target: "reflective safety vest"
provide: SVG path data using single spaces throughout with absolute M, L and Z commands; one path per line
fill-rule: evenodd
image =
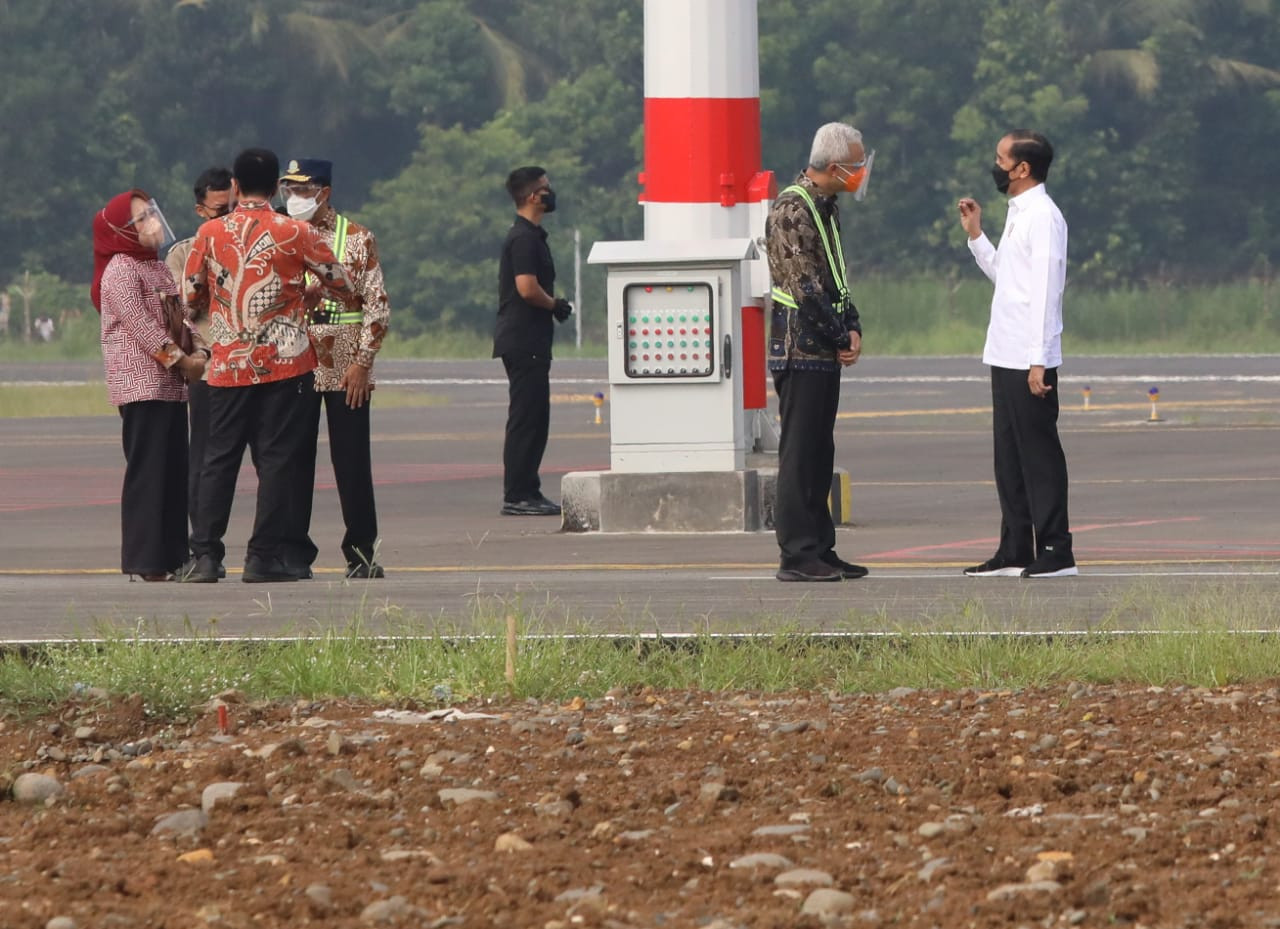
M 349 310 L 340 302 L 330 299 L 324 299 L 317 309 L 316 316 L 330 324 L 363 324 L 363 312 L 359 310 L 353 311 Z M 348 220 L 340 214 L 336 217 L 333 251 L 339 263 L 344 263 L 347 243 Z M 313 279 L 313 275 L 308 272 L 308 277 Z
M 830 237 L 813 199 L 805 188 L 796 183 L 784 189 L 782 193 L 794 192 L 800 196 L 807 206 L 819 233 L 833 278 L 839 293 L 838 299 L 832 306 L 839 313 L 849 304 L 849 293 L 846 282 L 844 259 L 839 231 L 832 223 Z M 792 309 L 798 308 L 798 302 L 793 296 L 774 286 L 771 290 L 772 300 Z M 834 253 L 831 245 L 832 237 L 835 243 Z

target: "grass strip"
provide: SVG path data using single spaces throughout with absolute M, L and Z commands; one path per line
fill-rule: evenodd
M 141 629 L 102 628 L 94 639 L 13 649 L 0 655 L 0 712 L 38 713 L 89 687 L 141 695 L 150 714 L 180 718 L 221 690 L 235 688 L 252 699 L 351 698 L 390 704 L 427 704 L 495 699 L 595 697 L 614 687 L 769 692 L 798 691 L 881 692 L 900 687 L 931 689 L 1018 689 L 1071 681 L 1212 687 L 1274 679 L 1280 660 L 1276 596 L 1254 592 L 1245 596 L 1225 585 L 1173 599 L 1154 590 L 1125 598 L 1105 621 L 1088 630 L 1011 632 L 989 621 L 972 603 L 918 627 L 891 627 L 871 616 L 854 617 L 840 628 L 815 633 L 782 616 L 752 622 L 768 632 L 719 636 L 709 629 L 683 637 L 641 631 L 603 635 L 583 623 L 565 630 L 565 618 L 515 607 L 520 634 L 514 684 L 505 681 L 505 616 L 514 608 L 500 600 L 479 602 L 465 625 L 407 614 L 395 607 L 361 608 L 346 626 L 299 631 L 294 638 L 234 640 L 189 625 L 184 636 L 154 636 Z

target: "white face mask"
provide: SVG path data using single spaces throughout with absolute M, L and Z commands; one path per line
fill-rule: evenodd
M 316 212 L 320 204 L 317 196 L 306 198 L 296 195 L 289 195 L 286 200 L 286 210 L 291 217 L 304 221 L 309 220 Z

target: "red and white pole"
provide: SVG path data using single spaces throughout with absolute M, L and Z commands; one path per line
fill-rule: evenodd
M 640 176 L 646 240 L 690 240 L 758 237 L 763 234 L 764 205 L 776 193 L 772 174 L 761 173 L 757 0 L 645 0 L 645 118 L 644 171 Z

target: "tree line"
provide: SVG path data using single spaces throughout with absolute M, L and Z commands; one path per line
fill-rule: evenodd
M 412 334 L 436 327 L 486 331 L 495 311 L 497 250 L 512 212 L 501 183 L 512 166 L 533 162 L 549 169 L 562 205 L 548 224 L 566 290 L 573 227 L 585 241 L 640 238 L 643 228 L 636 175 L 642 169 L 643 5 L 639 0 L 387 0 L 369 4 L 307 0 L 0 0 L 0 162 L 8 186 L 0 252 L 0 286 L 30 275 L 79 283 L 90 277 L 90 217 L 116 191 L 139 185 L 157 196 L 180 237 L 195 229 L 190 183 L 205 166 L 230 161 L 243 146 L 265 145 L 287 157 L 325 157 L 335 162 L 334 203 L 377 233 L 399 333 Z M 1280 251 L 1274 162 L 1280 146 L 1280 18 L 1276 0 L 758 0 L 764 165 L 784 184 L 803 166 L 815 126 L 833 119 L 856 124 L 878 154 L 867 200 L 848 206 L 845 239 L 853 275 L 947 276 L 968 271 L 953 204 L 961 194 L 978 196 L 992 226 L 1004 218 L 988 172 L 997 139 L 1009 128 L 1034 127 L 1049 135 L 1059 152 L 1049 183 L 1071 226 L 1072 285 L 1105 287 L 1269 277 Z M 587 271 L 587 298 L 601 299 L 600 271 Z

